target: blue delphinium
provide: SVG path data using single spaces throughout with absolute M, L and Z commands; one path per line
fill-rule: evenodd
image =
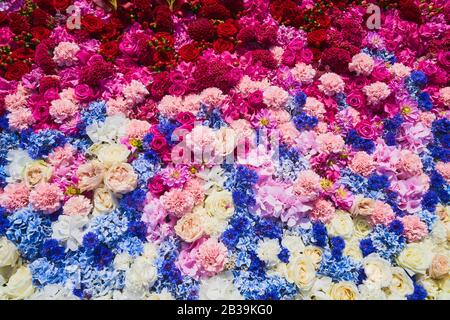
M 276 176 L 281 180 L 290 182 L 295 181 L 300 171 L 305 170 L 309 168 L 309 162 L 304 158 L 300 154 L 298 150 L 294 148 L 290 148 L 283 144 L 281 144 L 279 150 L 279 161 L 275 162 L 276 170 Z
M 424 72 L 420 70 L 415 70 L 413 71 L 412 71 L 409 77 L 409 79 L 413 85 L 415 85 L 419 87 L 422 87 L 426 85 L 428 81 L 428 79 Z
M 296 128 L 300 131 L 306 130 L 310 130 L 317 126 L 318 122 L 318 120 L 316 117 L 307 115 L 305 112 L 301 112 L 301 113 L 293 118 L 293 121 Z
M 156 154 L 155 160 L 145 157 L 145 153 L 140 153 L 138 156 L 131 164 L 133 166 L 134 170 L 138 176 L 138 183 L 140 188 L 145 188 L 150 178 L 151 178 L 159 171 L 161 166 Z M 151 153 L 152 156 L 155 153 Z
M 50 238 L 51 232 L 51 224 L 50 220 L 28 208 L 24 208 L 16 212 L 8 217 L 9 222 L 9 226 L 6 232 L 6 237 L 17 246 L 22 256 L 23 257 L 28 260 L 32 260 L 36 259 L 40 256 L 43 243 L 46 239 Z
M 389 178 L 385 175 L 381 175 L 373 174 L 368 177 L 367 187 L 372 190 L 381 190 L 389 188 L 390 184 Z
M 414 285 L 414 290 L 412 294 L 406 296 L 408 300 L 425 300 L 428 295 L 428 294 L 425 288 L 421 285 L 415 282 Z
M 378 254 L 383 258 L 387 260 L 392 261 L 403 249 L 405 247 L 406 241 L 404 237 L 396 232 L 396 230 L 391 230 L 387 227 L 383 225 L 377 225 L 369 236 L 373 246 Z
M 425 92 L 420 92 L 417 97 L 418 103 L 419 108 L 423 111 L 429 111 L 433 108 L 433 104 L 430 96 L 429 93 Z
M 345 139 L 346 143 L 351 145 L 354 150 L 359 151 L 364 151 L 370 154 L 375 150 L 375 143 L 371 140 L 360 137 L 356 131 L 357 130 L 351 129 L 348 133 Z

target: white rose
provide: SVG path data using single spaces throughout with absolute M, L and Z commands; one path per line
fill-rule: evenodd
M 296 235 L 284 235 L 281 242 L 283 247 L 284 247 L 289 250 L 290 253 L 296 253 L 298 254 L 303 252 L 305 247 L 301 237 Z
M 23 179 L 25 183 L 28 187 L 32 187 L 42 182 L 48 182 L 52 174 L 53 168 L 43 160 L 38 160 L 29 163 L 25 166 L 23 175 Z
M 207 279 L 203 279 L 200 284 L 199 295 L 199 300 L 243 300 L 243 298 L 233 283 L 233 275 L 229 272 L 225 272 Z
M 101 146 L 97 152 L 98 160 L 103 163 L 107 167 L 109 167 L 116 163 L 126 162 L 131 152 L 128 148 L 121 144 L 114 143 L 112 144 L 108 144 Z
M 330 288 L 328 294 L 333 300 L 358 300 L 359 298 L 359 292 L 357 287 L 353 283 L 344 281 L 345 282 L 334 283 Z
M 356 238 L 352 238 L 351 240 L 347 241 L 343 252 L 344 255 L 349 256 L 353 259 L 357 261 L 361 261 L 363 258 L 363 256 L 359 246 L 360 240 Z
M 428 245 L 421 243 L 408 243 L 396 259 L 399 265 L 412 273 L 425 274 L 432 261 L 433 255 Z
M 351 217 L 348 213 L 338 210 L 335 215 L 328 225 L 327 228 L 329 234 L 333 236 L 340 236 L 347 239 L 351 238 L 352 235 L 354 230 L 354 225 Z
M 149 294 L 148 299 L 149 300 L 175 300 L 175 299 L 169 291 L 165 288 L 159 293 L 153 293 Z
M 446 244 L 447 240 L 447 232 L 445 224 L 442 221 L 438 220 L 434 223 L 433 228 L 431 234 L 430 232 L 431 239 L 433 243 L 434 244 L 438 246 L 443 246 Z
M 126 253 L 117 254 L 115 258 L 113 263 L 115 268 L 119 270 L 123 270 L 125 271 L 129 269 L 131 265 L 132 261 L 132 258 L 128 253 L 124 252 Z
M 32 284 L 32 278 L 31 273 L 27 267 L 21 266 L 10 278 L 6 287 L 5 292 L 9 299 L 24 299 L 28 297 L 33 294 L 35 290 Z
M 258 247 L 256 251 L 258 258 L 265 262 L 269 268 L 274 266 L 279 262 L 278 255 L 280 253 L 281 249 L 280 247 L 277 239 L 266 239 L 268 238 L 261 240 L 258 242 Z
M 405 299 L 405 296 L 414 293 L 414 286 L 413 282 L 403 268 L 397 267 L 392 267 L 391 270 L 392 275 L 392 279 L 390 284 L 386 290 L 387 293 L 390 299 Z
M 358 286 L 358 289 L 360 293 L 360 299 L 365 300 L 386 300 L 387 298 L 385 292 L 380 289 L 382 288 L 378 288 L 365 284 Z
M 327 294 L 329 291 L 333 283 L 331 278 L 327 277 L 318 277 L 316 281 L 314 283 L 310 291 L 306 293 L 303 297 L 306 300 L 329 300 L 331 299 L 329 295 Z
M 8 176 L 6 180 L 8 183 L 14 182 L 18 182 L 22 181 L 23 177 L 23 173 L 25 168 L 27 164 L 33 161 L 33 160 L 28 154 L 27 150 L 18 149 L 14 149 L 8 151 L 6 159 L 9 163 L 5 167 L 5 172 Z
M 301 255 L 293 258 L 287 265 L 287 280 L 294 283 L 298 286 L 300 290 L 306 291 L 310 290 L 316 278 L 316 273 L 314 264 L 311 258 L 305 255 Z
M 0 238 L 0 268 L 3 267 L 14 267 L 19 257 L 19 253 L 15 245 L 5 237 Z
M 229 191 L 225 190 L 220 191 L 214 191 L 206 198 L 205 203 L 205 208 L 207 212 L 210 216 L 217 217 L 223 219 L 225 219 L 229 217 L 233 214 L 234 210 L 232 195 Z
M 391 266 L 390 262 L 381 258 L 376 254 L 372 253 L 363 259 L 363 264 L 365 273 L 367 277 L 365 284 L 370 287 L 376 288 L 380 288 L 387 287 L 391 283 L 392 277 Z
M 117 201 L 114 195 L 111 191 L 104 187 L 100 187 L 95 190 L 94 195 L 94 212 L 96 213 L 100 213 L 100 214 L 112 211 L 117 207 Z

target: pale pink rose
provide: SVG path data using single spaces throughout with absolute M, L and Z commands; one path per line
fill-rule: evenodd
M 127 123 L 126 128 L 126 135 L 129 137 L 127 138 L 141 140 L 149 131 L 151 126 L 150 125 L 147 121 L 132 119 Z
M 432 279 L 441 279 L 448 275 L 450 268 L 449 259 L 446 255 L 442 254 L 436 254 L 433 258 L 433 259 L 428 271 L 429 274 Z
M 103 182 L 104 174 L 104 168 L 102 164 L 98 161 L 90 161 L 90 162 L 80 165 L 77 170 L 78 187 L 81 192 L 94 190 Z
M 401 220 L 403 224 L 404 228 L 404 235 L 409 242 L 415 242 L 419 241 L 428 235 L 428 231 L 427 226 L 423 221 L 421 221 L 419 217 L 415 215 L 410 215 L 402 218 Z
M 338 153 L 342 151 L 345 145 L 345 143 L 343 139 L 340 135 L 336 135 L 330 132 L 326 133 L 320 134 L 317 137 L 316 141 L 318 145 L 318 148 L 319 152 L 324 153 Z
M 161 196 L 160 200 L 164 208 L 168 211 L 174 214 L 175 216 L 180 217 L 186 214 L 192 210 L 194 206 L 194 200 L 191 194 L 190 194 L 180 189 L 175 188 L 169 191 L 168 191 Z
M 104 175 L 104 183 L 106 187 L 112 191 L 117 194 L 124 194 L 129 192 L 135 189 L 137 185 L 137 175 L 134 171 L 133 167 L 127 163 L 117 163 L 112 165 Z
M 313 205 L 313 209 L 311 210 L 309 214 L 310 218 L 314 221 L 319 221 L 323 223 L 327 223 L 331 221 L 333 218 L 335 214 L 335 207 L 334 207 L 332 202 L 322 199 L 318 199 L 320 200 L 315 201 Z
M 349 71 L 354 72 L 358 75 L 362 75 L 367 76 L 371 73 L 374 67 L 374 62 L 373 58 L 368 55 L 364 53 L 358 53 L 352 57 L 352 61 L 349 64 Z
M 73 102 L 73 101 L 66 99 L 58 99 L 52 101 L 49 110 L 50 115 L 54 118 L 55 122 L 60 123 L 64 122 L 63 121 L 73 117 L 76 115 L 79 109 L 78 105 Z
M 198 214 L 194 213 L 190 213 L 185 215 L 178 220 L 174 228 L 176 233 L 183 241 L 188 242 L 193 242 L 203 236 L 204 232 L 204 228 L 201 219 L 203 218 Z
M 443 177 L 447 182 L 448 183 L 450 183 L 450 162 L 446 163 L 442 162 L 438 162 L 436 165 L 436 169 Z
M 356 152 L 351 161 L 349 165 L 350 169 L 359 174 L 366 177 L 371 174 L 374 170 L 376 166 L 372 156 L 363 151 L 358 151 L 360 152 Z
M 64 199 L 64 195 L 62 191 L 56 184 L 46 183 L 41 183 L 36 185 L 34 189 L 30 192 L 29 199 L 30 203 L 35 210 L 39 210 L 46 214 L 50 214 L 55 212 L 61 207 L 61 203 Z
M 337 93 L 343 92 L 345 87 L 345 83 L 344 82 L 340 76 L 334 73 L 329 72 L 324 74 L 318 79 L 321 83 L 318 87 L 320 91 L 324 93 L 329 96 L 333 96 Z
M 30 109 L 24 107 L 24 108 L 17 109 L 7 115 L 8 121 L 8 123 L 11 128 L 12 129 L 20 131 L 28 128 L 33 124 L 35 123 L 35 119 Z
M 352 204 L 350 211 L 353 216 L 369 216 L 373 213 L 375 204 L 375 200 L 374 200 L 370 198 L 364 198 L 363 196 L 359 195 L 357 196 L 356 196 Z
M 216 239 L 211 238 L 201 244 L 198 248 L 197 261 L 200 266 L 203 275 L 209 277 L 213 276 L 219 273 L 223 270 L 225 265 L 228 260 L 227 255 L 228 255 L 228 251 L 224 244 L 220 242 Z
M 304 201 L 310 201 L 315 199 L 319 196 L 321 189 L 320 180 L 321 180 L 320 176 L 311 170 L 304 170 L 299 173 L 297 178 L 293 185 L 293 189 L 296 194 Z
M 274 119 L 277 124 L 281 124 L 286 123 L 291 121 L 291 117 L 290 113 L 285 110 L 281 109 L 269 109 L 268 112 L 270 116 L 270 118 Z
M 29 198 L 29 194 L 30 190 L 24 183 L 11 183 L 6 185 L 2 193 L 0 193 L 0 206 L 4 208 L 9 212 L 15 211 L 28 205 Z
M 383 82 L 376 82 L 371 84 L 364 87 L 363 90 L 367 97 L 367 102 L 370 104 L 375 105 L 386 99 L 390 94 L 391 92 L 388 86 Z
M 380 224 L 387 225 L 392 222 L 395 218 L 395 214 L 392 209 L 391 206 L 381 201 L 376 200 L 374 204 L 372 213 L 369 216 L 369 222 L 373 225 Z
M 308 84 L 312 83 L 313 80 L 316 73 L 315 69 L 310 65 L 308 65 L 304 63 L 297 63 L 293 69 L 291 71 L 293 78 L 297 81 L 303 84 Z
M 68 215 L 73 216 L 71 215 L 87 216 L 91 211 L 93 207 L 90 200 L 84 196 L 82 195 L 77 195 L 79 196 L 74 196 L 69 198 L 66 202 L 63 207 L 63 214 Z
M 279 87 L 275 86 L 270 86 L 263 91 L 263 100 L 266 105 L 272 108 L 282 108 L 285 104 L 286 103 L 289 96 L 287 92 L 283 89 Z

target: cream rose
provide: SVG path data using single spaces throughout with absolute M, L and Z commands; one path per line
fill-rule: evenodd
M 414 290 L 413 282 L 403 268 L 397 267 L 392 267 L 391 269 L 392 279 L 390 284 L 386 289 L 387 294 L 390 298 L 399 299 L 399 298 L 403 299 L 407 295 L 412 294 Z
M 97 188 L 102 182 L 104 177 L 104 166 L 98 161 L 91 161 L 86 163 L 79 166 L 77 170 L 78 186 L 81 192 L 93 190 Z
M 131 152 L 128 148 L 121 144 L 114 143 L 112 144 L 106 144 L 101 146 L 97 152 L 97 157 L 99 161 L 103 163 L 107 167 L 109 167 L 116 163 L 121 163 L 126 161 Z
M 32 187 L 42 182 L 48 182 L 52 174 L 53 168 L 43 160 L 38 160 L 27 164 L 24 169 L 23 175 L 25 184 L 29 187 Z
M 237 135 L 234 129 L 225 127 L 223 127 L 216 131 L 216 140 L 215 149 L 216 153 L 220 156 L 225 156 L 232 153 L 236 147 Z
M 352 238 L 351 240 L 347 241 L 347 242 L 344 249 L 343 254 L 349 256 L 354 259 L 354 260 L 359 261 L 363 259 L 362 253 L 359 247 L 360 240 L 356 238 Z
M 21 266 L 10 278 L 6 287 L 5 292 L 9 299 L 24 299 L 28 297 L 33 294 L 35 290 L 32 284 L 32 278 L 31 273 L 27 267 Z
M 311 258 L 305 255 L 301 255 L 293 258 L 287 265 L 287 276 L 287 280 L 294 283 L 298 286 L 300 290 L 307 291 L 311 289 L 313 285 L 316 278 L 316 273 L 314 264 Z
M 192 242 L 200 238 L 204 233 L 204 228 L 202 222 L 201 215 L 195 213 L 191 213 L 185 215 L 178 220 L 174 228 L 177 235 L 182 239 L 187 242 Z
M 367 219 L 361 216 L 359 216 L 353 219 L 354 227 L 354 236 L 358 239 L 362 239 L 369 235 L 372 230 L 372 227 L 367 220 Z
M 224 190 L 220 191 L 214 191 L 206 198 L 205 203 L 205 207 L 207 214 L 211 216 L 220 218 L 225 219 L 229 217 L 233 214 L 234 209 L 232 195 L 229 191 Z
M 341 282 L 337 283 L 334 283 L 330 288 L 328 293 L 330 297 L 334 300 L 357 300 L 359 296 L 359 293 L 358 289 L 353 283 L 349 282 Z
M 390 262 L 381 258 L 376 254 L 372 253 L 363 259 L 363 264 L 365 273 L 368 278 L 364 281 L 369 287 L 378 288 L 382 288 L 386 287 L 391 283 L 392 277 L 391 267 Z
M 338 210 L 333 218 L 330 222 L 327 227 L 328 233 L 333 236 L 340 236 L 347 239 L 351 238 L 353 234 L 354 230 L 354 225 L 350 214 L 340 210 Z
M 117 206 L 117 201 L 114 195 L 111 191 L 104 187 L 100 187 L 95 190 L 93 199 L 94 201 L 94 212 L 97 213 L 103 213 L 113 211 Z
M 320 264 L 322 260 L 322 256 L 323 252 L 321 248 L 317 246 L 316 246 L 308 245 L 310 246 L 306 246 L 304 250 L 304 255 L 310 258 L 313 263 L 316 267 Z
M 442 254 L 436 254 L 433 258 L 432 262 L 429 268 L 428 272 L 431 278 L 436 279 L 440 279 L 448 275 L 450 268 L 449 264 L 448 257 Z
M 15 266 L 16 263 L 19 257 L 19 253 L 15 245 L 5 237 L 0 238 L 0 268 L 3 267 Z
M 289 250 L 289 252 L 298 254 L 304 252 L 305 246 L 303 242 L 301 237 L 296 235 L 284 235 L 281 242 L 283 246 L 284 247 Z
M 104 177 L 104 182 L 105 186 L 115 193 L 118 194 L 124 194 L 129 192 L 135 189 L 137 185 L 137 176 L 133 168 L 130 164 L 126 163 L 116 163 L 109 168 Z
M 409 243 L 397 257 L 397 261 L 400 266 L 412 272 L 413 273 L 424 274 L 430 265 L 432 261 L 432 253 L 430 249 L 426 244 L 422 243 Z

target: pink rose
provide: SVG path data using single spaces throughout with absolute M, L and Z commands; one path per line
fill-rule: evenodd
M 367 139 L 371 139 L 371 140 L 375 138 L 377 134 L 376 135 L 376 130 L 375 130 L 370 122 L 370 121 L 365 120 L 361 120 L 355 127 L 355 128 L 358 134 L 362 137 Z

